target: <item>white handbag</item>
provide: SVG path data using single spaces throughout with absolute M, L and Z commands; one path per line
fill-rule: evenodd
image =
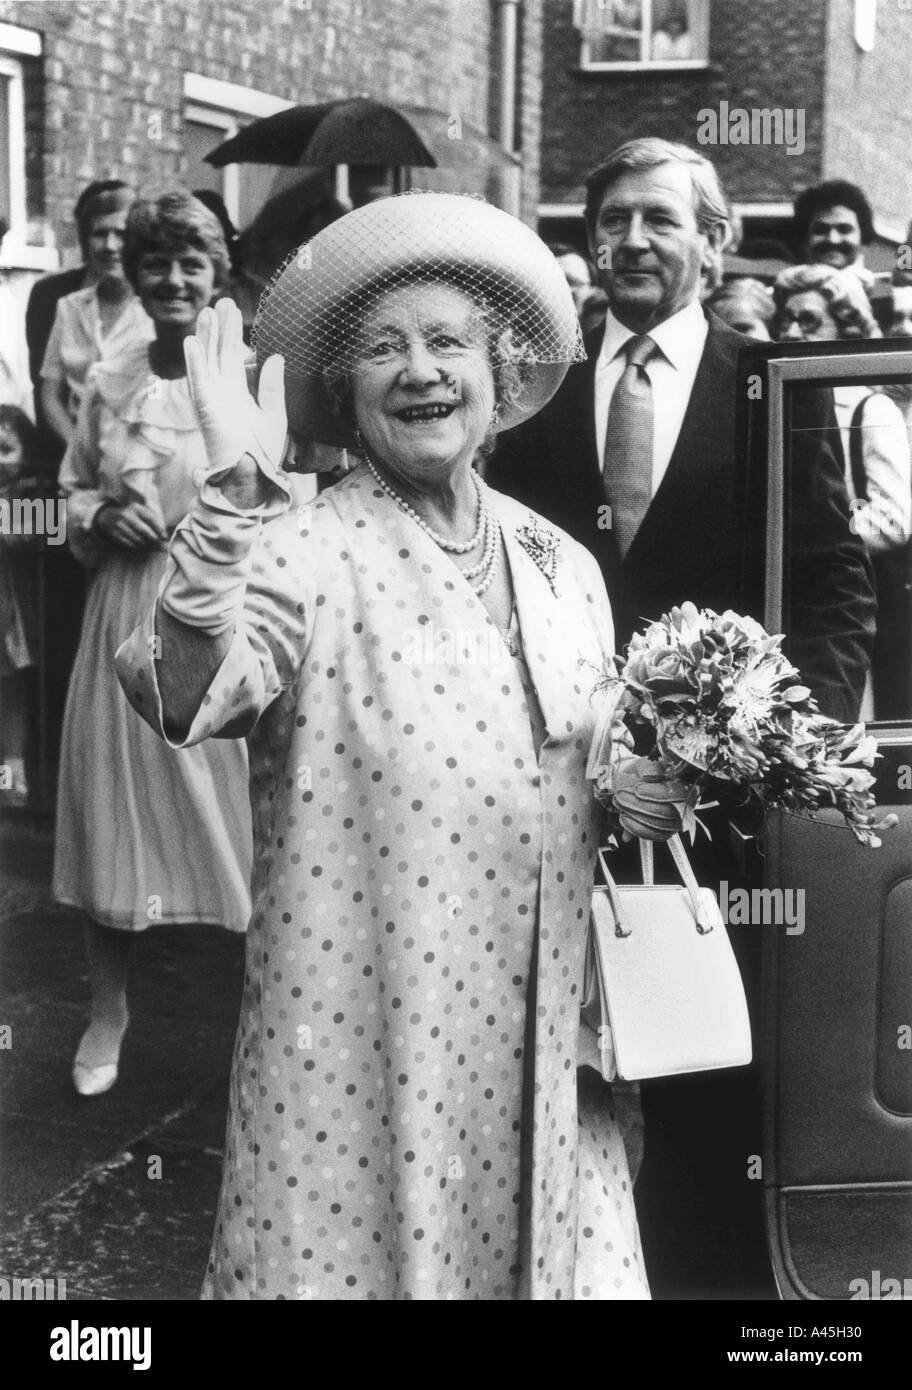
M 640 840 L 643 885 L 618 885 L 610 873 L 603 850 L 598 852 L 606 884 L 594 886 L 586 958 L 582 1018 L 597 1033 L 603 1079 L 637 1080 L 681 1073 L 746 1065 L 752 1058 L 750 1024 L 742 980 L 715 896 L 709 889 L 699 887 L 679 836 L 667 841 L 685 886 L 653 883 L 652 842 Z

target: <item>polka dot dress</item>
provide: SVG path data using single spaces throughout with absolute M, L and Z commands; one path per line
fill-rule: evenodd
M 244 996 L 234 1058 L 223 1180 L 204 1297 L 220 1299 L 495 1300 L 644 1296 L 624 1261 L 636 1240 L 632 1196 L 618 1128 L 604 1104 L 586 1120 L 578 1146 L 576 1055 L 581 981 L 599 813 L 583 776 L 592 727 L 589 693 L 613 632 L 596 562 L 563 535 L 554 591 L 517 536 L 530 513 L 494 493 L 512 569 L 525 664 L 514 660 L 479 600 L 439 548 L 359 469 L 311 506 L 266 525 L 254 549 L 242 624 L 189 732 L 192 743 L 227 725 L 249 734 L 256 853 Z M 148 647 L 141 632 L 121 654 L 120 674 L 128 695 L 149 684 Z

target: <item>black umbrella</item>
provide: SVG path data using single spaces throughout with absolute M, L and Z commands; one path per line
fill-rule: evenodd
M 259 163 L 283 165 L 331 166 L 341 164 L 398 167 L 418 166 L 437 167 L 437 162 L 407 118 L 395 108 L 363 97 L 304 106 L 296 106 L 255 121 L 205 156 L 207 162 L 218 168 L 233 163 Z

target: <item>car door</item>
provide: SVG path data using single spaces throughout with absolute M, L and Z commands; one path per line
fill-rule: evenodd
M 760 845 L 763 887 L 802 907 L 799 920 L 763 928 L 761 1038 L 764 1120 L 762 1163 L 768 1245 L 780 1297 L 789 1300 L 843 1300 L 912 1297 L 912 695 L 912 577 L 909 546 L 889 561 L 895 572 L 892 583 L 880 581 L 879 618 L 883 630 L 874 674 L 879 686 L 865 696 L 891 718 L 870 723 L 882 750 L 875 772 L 878 809 L 897 818 L 876 849 L 858 844 L 834 811 L 812 819 L 778 811 L 766 817 Z M 771 344 L 745 359 L 745 394 L 754 393 L 748 412 L 754 496 L 760 509 L 764 590 L 765 621 L 768 631 L 788 633 L 795 601 L 789 495 L 800 391 L 839 388 L 854 401 L 883 386 L 907 401 L 912 373 L 912 342 Z M 831 439 L 834 451 L 854 437 L 843 429 Z M 853 413 L 847 430 L 864 429 L 863 417 Z

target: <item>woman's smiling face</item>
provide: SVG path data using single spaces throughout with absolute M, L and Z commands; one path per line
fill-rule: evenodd
M 385 293 L 367 312 L 359 332 L 351 383 L 356 421 L 369 454 L 417 484 L 447 475 L 458 465 L 470 465 L 490 426 L 496 398 L 484 323 L 476 304 L 463 292 L 443 283 L 406 285 Z
M 158 326 L 179 329 L 192 329 L 202 309 L 210 304 L 215 288 L 216 274 L 213 262 L 206 253 L 192 246 L 149 249 L 139 260 L 136 273 L 137 290 L 144 308 Z

